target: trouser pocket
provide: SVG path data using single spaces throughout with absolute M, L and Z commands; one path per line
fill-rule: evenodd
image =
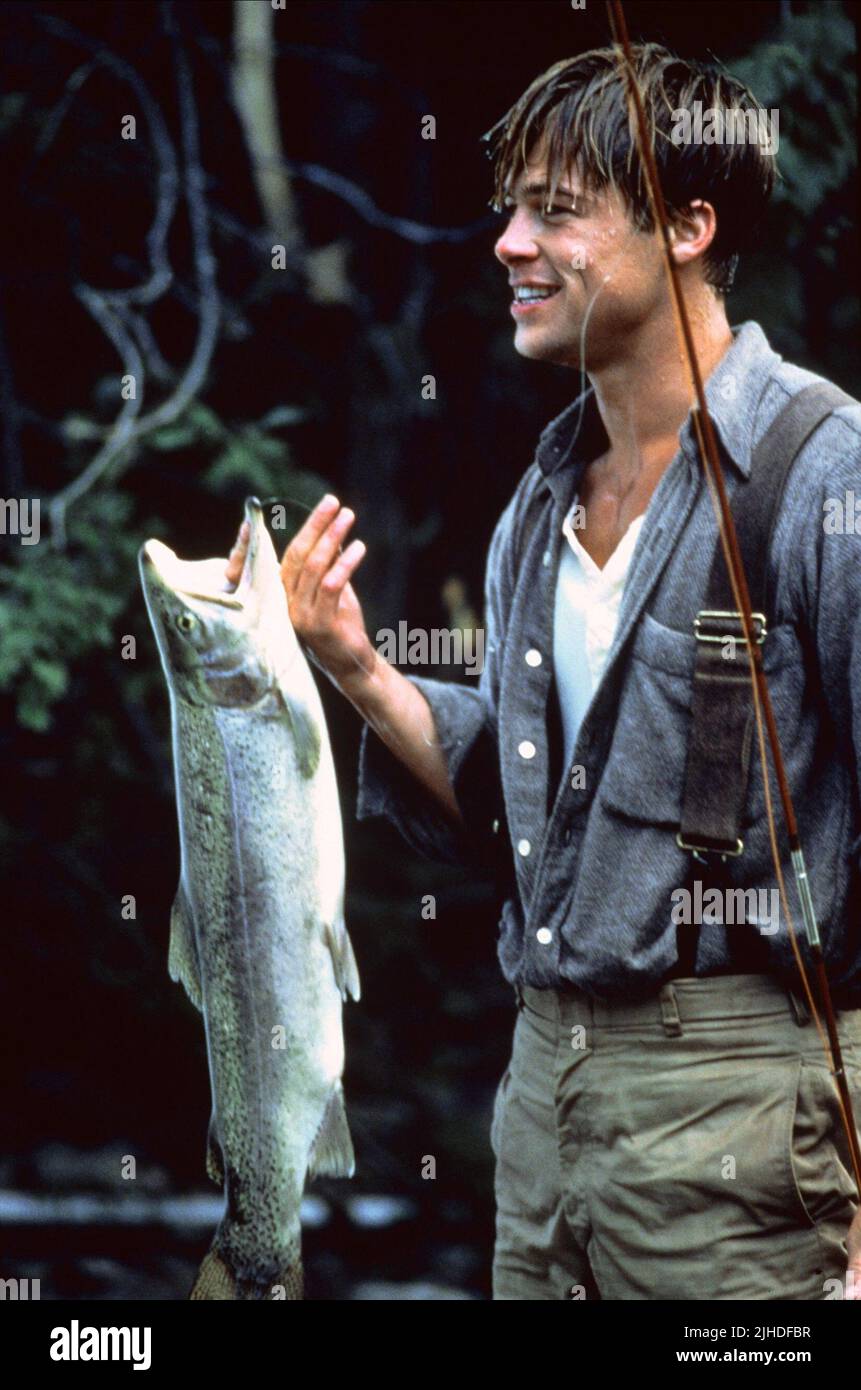
M 791 1164 L 798 1198 L 811 1224 L 827 1227 L 834 1225 L 834 1239 L 844 1241 L 852 1217 L 853 1203 L 857 1199 L 850 1152 L 835 1081 L 825 1062 L 806 1058 L 801 1063 L 791 1141 Z M 856 1122 L 861 1118 L 861 1069 L 844 1058 L 846 1075 Z
M 511 1064 L 509 1063 L 500 1081 L 495 1094 L 490 1134 L 490 1143 L 495 1156 L 499 1157 L 499 1142 L 504 1116 L 505 1103 L 511 1077 Z

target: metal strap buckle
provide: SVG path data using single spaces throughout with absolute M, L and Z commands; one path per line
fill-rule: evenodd
M 709 642 L 724 642 L 729 639 L 745 641 L 742 616 L 740 612 L 729 610 L 700 610 L 694 621 L 694 630 L 697 640 Z M 759 646 L 763 643 L 767 634 L 767 626 L 766 615 L 756 612 L 751 615 L 754 621 L 754 639 Z M 729 621 L 735 625 L 737 631 L 725 631 Z
M 700 862 L 707 863 L 702 857 L 703 853 L 718 855 L 723 859 L 730 857 L 736 857 L 742 854 L 744 846 L 741 838 L 736 838 L 736 848 L 723 850 L 712 846 L 689 843 L 683 840 L 680 831 L 676 833 L 676 843 L 680 848 L 691 852 Z

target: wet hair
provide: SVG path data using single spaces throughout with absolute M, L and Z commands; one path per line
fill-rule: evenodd
M 710 109 L 739 113 L 732 119 L 762 131 L 766 114 L 747 87 L 714 64 L 680 59 L 661 46 L 652 43 L 632 45 L 633 66 L 642 98 L 669 220 L 677 220 L 694 199 L 703 199 L 714 207 L 717 219 L 716 236 L 702 259 L 705 279 L 722 295 L 732 287 L 738 261 L 766 207 L 776 176 L 775 155 L 769 145 L 756 139 L 722 143 L 696 143 L 679 139 L 679 111 L 694 113 L 697 101 L 705 114 Z M 547 137 L 549 203 L 566 172 L 575 166 L 588 189 L 618 188 L 638 230 L 651 231 L 655 226 L 646 180 L 632 130 L 627 83 L 618 51 L 606 46 L 557 63 L 534 80 L 514 105 L 481 139 L 494 165 L 494 193 L 490 203 L 498 212 L 541 138 Z

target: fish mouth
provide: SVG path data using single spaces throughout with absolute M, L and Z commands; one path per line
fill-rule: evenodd
M 220 592 L 198 592 L 192 589 L 183 589 L 179 588 L 176 592 L 184 597 L 222 606 L 229 609 L 242 610 L 244 606 L 241 600 L 234 598 L 231 593 Z
M 229 586 L 225 577 L 227 558 L 201 561 L 181 561 L 173 550 L 158 539 L 147 540 L 139 551 L 139 563 L 145 583 L 162 585 L 183 598 L 193 599 L 233 610 L 244 609 L 243 592 L 251 587 L 256 562 L 261 548 L 268 540 L 262 502 L 255 496 L 249 496 L 244 502 L 244 520 L 248 522 L 251 531 L 241 576 L 237 584 Z
M 218 587 L 216 571 L 220 571 L 222 584 L 227 582 L 222 578 L 227 559 L 197 562 L 182 562 L 173 550 L 157 539 L 151 539 L 144 543 L 139 552 L 139 561 L 144 580 L 152 585 L 159 583 L 181 597 L 216 604 L 232 610 L 241 610 L 244 606 L 233 590 Z M 205 570 L 207 582 L 201 583 L 200 567 Z

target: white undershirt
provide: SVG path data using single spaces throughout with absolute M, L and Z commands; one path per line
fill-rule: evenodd
M 563 527 L 566 541 L 561 548 L 554 609 L 554 670 L 560 703 L 565 749 L 565 767 L 569 769 L 579 729 L 595 689 L 601 678 L 615 633 L 623 590 L 630 562 L 645 514 L 633 520 L 602 570 L 598 566 L 580 542 L 571 524 L 576 497 Z

